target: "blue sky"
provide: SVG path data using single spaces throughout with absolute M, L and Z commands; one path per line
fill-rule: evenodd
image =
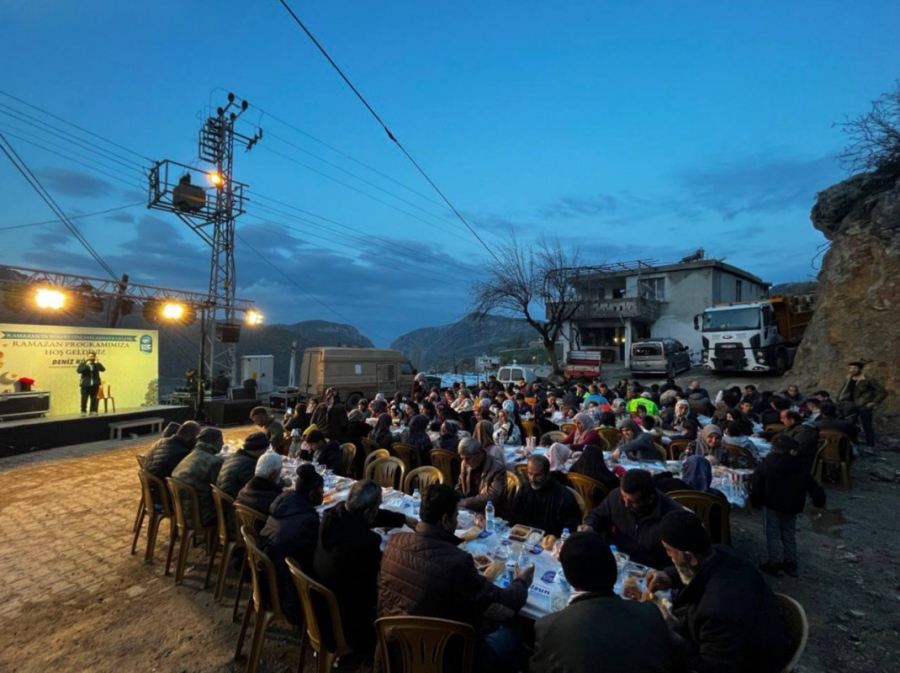
M 512 229 L 524 241 L 554 234 L 590 264 L 646 258 L 670 263 L 700 247 L 772 282 L 809 279 L 822 237 L 808 222 L 815 193 L 845 176 L 835 159 L 845 140 L 832 123 L 865 111 L 898 78 L 900 6 L 897 2 L 718 2 L 618 2 L 371 3 L 356 1 L 291 4 L 396 135 L 491 246 L 501 245 Z M 486 251 L 451 215 L 275 0 L 141 3 L 7 0 L 0 6 L 2 90 L 138 153 L 100 144 L 118 156 L 102 158 L 70 139 L 95 140 L 0 94 L 0 129 L 70 216 L 145 202 L 144 158 L 193 161 L 203 108 L 221 103 L 229 89 L 252 103 L 238 129 L 264 128 L 264 139 L 251 153 L 237 152 L 235 175 L 257 194 L 237 230 L 267 261 L 237 242 L 238 295 L 256 301 L 270 322 L 286 323 L 315 318 L 352 323 L 379 345 L 417 327 L 454 322 L 470 308 L 470 284 L 491 261 Z M 208 277 L 208 250 L 177 218 L 138 206 L 75 221 L 113 270 L 151 284 L 203 291 Z M 5 159 L 0 156 L 0 262 L 101 276 L 102 272 L 60 223 L 2 230 L 54 217 Z M 58 128 L 38 131 L 35 118 Z

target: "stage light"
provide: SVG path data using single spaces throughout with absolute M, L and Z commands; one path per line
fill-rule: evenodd
M 146 322 L 153 324 L 157 322 L 159 318 L 159 301 L 150 297 L 149 299 L 144 300 L 142 311 L 143 316 Z
M 54 310 L 60 310 L 66 305 L 66 295 L 62 292 L 58 290 L 46 288 L 38 288 L 35 293 L 35 303 L 40 308 Z
M 208 179 L 214 186 L 218 187 L 222 186 L 223 182 L 222 176 L 217 172 L 213 171 L 208 174 Z
M 169 320 L 181 320 L 185 312 L 185 307 L 181 304 L 171 302 L 167 302 L 162 309 L 162 317 L 163 317 Z
M 259 325 L 263 323 L 263 315 L 259 312 L 255 310 L 250 310 L 245 313 L 245 321 L 248 325 L 255 326 Z
M 104 298 L 96 295 L 93 295 L 87 298 L 86 305 L 86 309 L 92 313 L 100 313 L 104 311 L 105 307 L 105 302 Z
M 26 309 L 26 289 L 21 286 L 13 286 L 4 288 L 3 297 L 3 305 L 10 311 L 17 313 L 23 313 Z

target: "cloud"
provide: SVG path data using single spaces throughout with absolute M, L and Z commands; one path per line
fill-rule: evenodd
M 69 196 L 84 198 L 95 198 L 105 196 L 118 191 L 110 183 L 82 172 L 53 167 L 46 167 L 37 171 L 38 176 L 51 195 L 62 194 Z
M 541 216 L 548 219 L 574 219 L 609 215 L 618 211 L 621 203 L 617 197 L 609 194 L 598 194 L 588 197 L 576 197 L 566 196 L 560 198 L 549 206 L 538 210 Z
M 111 221 L 121 223 L 130 224 L 135 222 L 135 218 L 132 214 L 125 212 L 119 212 L 113 213 L 107 216 L 107 219 Z

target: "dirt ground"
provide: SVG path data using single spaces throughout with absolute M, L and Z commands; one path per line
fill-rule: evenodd
M 162 573 L 169 530 L 163 526 L 153 565 L 145 565 L 141 556 L 147 539 L 141 534 L 137 556 L 130 556 L 131 530 L 139 494 L 134 455 L 146 451 L 151 438 L 126 441 L 107 441 L 0 460 L 0 671 L 142 671 L 183 672 L 244 671 L 245 664 L 232 661 L 240 624 L 231 622 L 233 584 L 229 582 L 224 600 L 217 604 L 203 585 L 205 562 L 200 548 L 193 549 L 184 583 L 180 587 Z M 772 588 L 796 598 L 805 608 L 810 622 L 810 639 L 798 672 L 897 672 L 900 657 L 900 526 L 897 515 L 900 486 L 893 478 L 900 469 L 900 456 L 889 441 L 853 463 L 851 488 L 828 487 L 828 507 L 821 512 L 810 507 L 799 519 L 800 579 L 770 578 Z M 736 512 L 732 520 L 734 548 L 755 562 L 763 559 L 764 537 L 758 512 Z M 297 671 L 299 650 L 297 638 L 283 629 L 265 643 L 261 672 Z M 702 376 L 700 380 L 712 390 L 733 382 Z M 238 427 L 227 434 L 242 438 L 250 429 Z M 766 379 L 746 379 L 764 387 L 776 387 Z M 311 657 L 305 670 L 313 670 Z

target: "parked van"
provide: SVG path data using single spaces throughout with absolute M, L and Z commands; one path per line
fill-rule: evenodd
M 631 347 L 630 369 L 633 374 L 656 374 L 669 377 L 673 377 L 680 373 L 691 369 L 691 360 L 690 349 L 674 339 L 668 338 L 657 338 L 655 339 L 645 339 L 634 342 Z
M 533 368 L 525 366 L 513 364 L 514 365 L 503 366 L 498 369 L 497 376 L 497 380 L 504 385 L 513 384 L 517 384 L 523 380 L 527 383 L 533 383 L 537 381 L 539 377 Z
M 361 397 L 371 401 L 377 393 L 383 393 L 388 400 L 398 392 L 408 395 L 412 392 L 413 381 L 416 371 L 402 351 L 387 349 L 347 347 L 315 347 L 306 349 L 303 354 L 298 383 L 301 395 L 307 398 L 314 397 L 322 401 L 326 389 L 335 388 L 348 409 L 356 406 Z

